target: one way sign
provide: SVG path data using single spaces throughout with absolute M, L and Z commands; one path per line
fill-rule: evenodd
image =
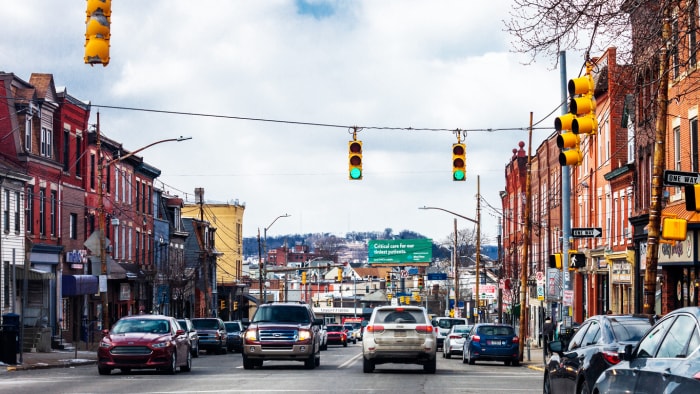
M 584 253 L 574 253 L 570 254 L 570 261 L 569 268 L 573 269 L 578 268 L 584 268 L 586 265 L 586 257 Z
M 572 228 L 572 237 L 577 238 L 598 238 L 602 236 L 602 230 L 601 226 L 596 228 Z

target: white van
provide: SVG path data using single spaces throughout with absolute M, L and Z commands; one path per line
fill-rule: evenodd
M 442 348 L 445 339 L 453 325 L 468 325 L 466 318 L 440 317 L 434 317 L 431 322 L 436 329 L 436 333 L 437 343 L 438 348 Z

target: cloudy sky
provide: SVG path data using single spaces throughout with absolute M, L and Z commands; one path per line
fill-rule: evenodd
M 549 129 L 560 110 L 559 75 L 554 59 L 538 59 L 535 64 L 525 65 L 529 58 L 514 53 L 502 21 L 507 19 L 511 1 L 375 0 L 362 1 L 322 0 L 271 0 L 257 1 L 113 0 L 110 60 L 108 67 L 84 65 L 85 1 L 22 0 L 4 4 L 0 35 L 0 69 L 27 80 L 33 72 L 52 73 L 58 87 L 66 87 L 69 94 L 93 104 L 93 123 L 99 109 L 102 132 L 131 151 L 158 140 L 190 135 L 193 140 L 157 145 L 142 152 L 145 161 L 163 171 L 157 186 L 193 201 L 194 188 L 204 187 L 206 201 L 246 203 L 243 236 L 255 236 L 283 213 L 291 217 L 277 220 L 267 235 L 322 232 L 343 235 L 349 231 L 411 230 L 442 242 L 454 228 L 452 214 L 417 209 L 422 206 L 436 206 L 476 219 L 477 175 L 482 197 L 482 232 L 492 240 L 497 234 L 498 213 L 485 204 L 500 210 L 499 192 L 505 188 L 504 169 L 519 141 L 526 141 L 530 112 Z M 348 144 L 351 125 L 362 128 L 356 137 L 363 141 L 364 180 L 348 181 Z M 451 181 L 451 145 L 456 142 L 455 129 L 466 130 L 467 182 Z M 547 128 L 533 133 L 533 152 L 552 131 Z M 569 56 L 569 76 L 577 72 L 584 59 Z M 474 224 L 459 218 L 459 228 L 473 228 Z

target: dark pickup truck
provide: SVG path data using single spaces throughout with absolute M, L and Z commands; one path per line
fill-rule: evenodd
M 322 319 L 317 319 L 312 310 L 307 304 L 286 303 L 273 303 L 260 305 L 250 322 L 243 336 L 243 350 L 242 354 L 244 369 L 251 369 L 255 367 L 261 367 L 264 360 L 302 361 L 307 369 L 313 369 L 320 365 L 320 348 Z

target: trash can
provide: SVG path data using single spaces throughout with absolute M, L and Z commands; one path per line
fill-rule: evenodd
M 2 316 L 2 325 L 0 331 L 0 361 L 6 364 L 13 365 L 17 365 L 17 354 L 19 351 L 19 314 L 8 313 L 3 315 Z

